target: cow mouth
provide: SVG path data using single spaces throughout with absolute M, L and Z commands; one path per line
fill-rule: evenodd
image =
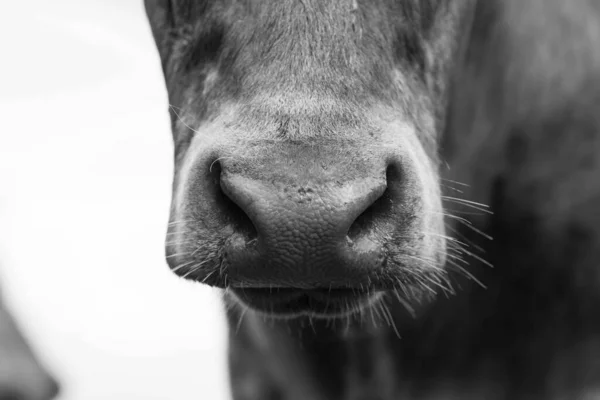
M 306 290 L 291 288 L 229 288 L 237 301 L 260 313 L 275 317 L 292 317 L 305 315 L 314 317 L 333 318 L 348 315 L 359 311 L 370 304 L 379 294 L 360 289 L 347 288 L 333 289 L 314 289 Z

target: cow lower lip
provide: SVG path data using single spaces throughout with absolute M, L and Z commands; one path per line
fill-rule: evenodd
M 286 288 L 266 289 L 249 289 L 231 288 L 237 300 L 257 311 L 267 313 L 272 316 L 280 316 L 309 315 L 327 317 L 351 313 L 368 301 L 371 296 L 366 291 L 355 289 L 318 289 L 306 290 Z

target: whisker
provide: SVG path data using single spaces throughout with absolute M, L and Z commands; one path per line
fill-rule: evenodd
M 458 269 L 458 271 L 468 278 L 472 280 L 481 286 L 482 288 L 487 289 L 487 286 L 485 285 L 480 281 L 472 274 L 464 268 L 457 263 L 452 260 L 448 260 L 448 262 Z
M 467 224 L 473 224 L 468 219 L 458 216 L 444 212 L 429 211 L 426 213 L 433 214 L 440 214 L 450 218 L 455 219 Z M 479 215 L 484 215 L 482 214 L 476 214 Z
M 485 233 L 479 229 L 475 227 L 472 223 L 467 223 L 469 224 L 464 223 L 463 226 L 464 226 L 476 233 L 489 240 L 493 240 L 492 236 L 489 235 Z M 456 230 L 451 228 L 447 225 L 445 226 L 449 228 L 452 230 L 452 231 L 458 233 Z M 463 236 L 464 238 L 464 235 L 460 235 Z M 468 241 L 471 243 L 473 242 Z
M 188 265 L 196 263 L 195 262 L 195 260 L 193 260 L 179 265 L 172 269 L 170 270 L 173 272 L 175 272 L 182 268 L 183 268 Z
M 377 316 L 378 321 L 381 321 L 383 319 L 379 311 L 380 304 L 378 304 L 371 307 L 370 308 L 374 311 L 376 316 Z
M 440 178 L 441 180 L 449 182 L 466 187 L 471 187 L 468 184 L 456 181 L 445 178 Z
M 169 230 L 166 234 L 166 236 L 172 235 L 183 234 L 191 232 L 191 230 L 187 229 L 179 231 L 175 231 Z
M 461 190 L 448 185 L 442 184 L 440 185 L 446 188 L 457 192 L 463 194 L 463 191 Z
M 194 239 L 185 239 L 187 240 L 175 241 L 168 241 L 164 242 L 166 246 L 167 245 L 175 245 L 186 244 L 192 242 L 196 242 L 196 240 Z
M 447 207 L 444 207 L 448 210 L 452 211 L 453 214 L 457 214 L 469 216 L 479 216 L 492 214 L 494 213 L 488 210 L 481 210 L 484 212 L 473 212 L 461 210 L 451 209 Z M 460 205 L 466 206 L 470 206 L 465 204 L 460 203 Z M 477 209 L 477 207 L 471 206 L 469 207 Z
M 424 258 L 407 254 L 402 254 L 402 256 L 404 256 L 408 258 L 414 259 L 421 262 L 426 264 L 429 268 L 431 268 L 436 271 L 441 272 L 443 272 L 443 269 L 438 266 L 437 265 L 435 261 L 436 260 L 428 260 Z M 411 273 L 413 272 L 412 270 Z
M 207 274 L 205 278 L 202 279 L 201 283 L 205 283 L 217 270 L 214 270 L 212 271 L 208 274 Z M 197 267 L 196 270 L 198 269 Z
M 487 239 L 491 241 L 493 240 L 493 237 L 485 233 L 479 229 L 472 225 L 467 225 L 467 227 L 476 233 Z
M 385 313 L 385 306 L 386 306 L 383 301 L 379 301 L 375 306 L 379 309 L 383 318 L 387 324 L 387 325 L 391 327 L 391 322 L 389 318 L 388 317 L 387 313 Z
M 473 253 L 465 249 L 461 249 L 458 251 L 466 254 L 469 256 L 474 258 L 487 266 L 491 268 L 494 268 L 492 264 L 484 259 Z
M 395 296 L 398 301 L 409 313 L 413 318 L 416 318 L 416 312 L 413 307 L 409 304 L 407 300 L 401 297 L 395 287 L 392 292 L 393 292 Z
M 178 108 L 171 104 L 169 104 L 169 106 L 173 111 L 175 115 L 176 115 L 178 119 L 182 124 L 193 132 L 196 133 L 199 131 L 191 127 L 186 123 L 175 109 Z
M 420 287 L 424 288 L 433 294 L 437 294 L 438 293 L 421 279 L 425 277 L 423 276 L 416 275 L 412 278 L 415 279 L 420 285 Z
M 190 270 L 180 277 L 185 278 L 186 278 L 193 273 L 198 271 L 199 267 L 200 266 L 195 265 L 194 266 L 190 268 Z
M 166 256 L 167 260 L 169 258 L 172 258 L 182 256 L 188 255 L 191 253 L 189 252 L 184 252 L 186 253 L 181 253 L 173 254 Z
M 171 226 L 184 223 L 193 222 L 195 221 L 192 219 L 186 219 L 188 220 L 183 220 L 173 221 L 168 223 L 167 226 Z
M 311 328 L 314 334 L 316 334 L 316 329 L 314 325 L 312 316 L 309 315 L 308 321 Z
M 235 334 L 237 335 L 242 324 L 243 319 L 248 309 L 248 307 L 240 304 L 242 308 L 238 321 L 236 325 Z
M 375 328 L 377 328 L 377 322 L 376 324 L 373 312 L 373 307 L 368 307 L 371 318 L 372 323 Z
M 398 330 L 396 325 L 392 314 L 386 304 L 382 301 L 382 303 L 384 314 L 387 314 L 390 322 L 390 324 L 396 335 L 400 340 L 401 338 L 401 336 Z
M 443 280 L 449 285 L 447 286 L 443 285 L 441 281 L 440 282 L 439 277 L 435 277 L 436 278 L 438 278 L 438 280 L 434 279 L 434 278 L 434 276 L 430 275 L 425 275 L 425 279 L 442 290 L 443 293 L 448 293 L 455 294 L 455 290 L 451 287 L 450 282 L 446 279 Z
M 422 231 L 423 234 L 443 238 L 451 242 L 453 242 L 461 245 L 467 247 L 469 247 L 469 245 L 455 238 L 446 235 L 429 232 Z
M 475 243 L 460 232 L 452 227 L 453 226 L 446 225 L 446 228 L 450 230 L 465 240 L 465 242 L 469 243 L 470 246 L 483 253 L 485 253 L 485 250 L 480 246 Z M 477 231 L 476 233 L 478 233 L 482 235 L 483 236 L 481 231 Z
M 220 157 L 213 161 L 210 166 L 209 168 L 209 172 L 212 172 L 212 169 L 215 163 L 219 162 L 220 160 L 229 159 L 234 159 L 233 157 L 229 157 L 223 156 L 225 157 Z
M 459 198 L 450 196 L 441 196 L 442 199 L 448 201 L 465 206 L 470 207 L 479 211 L 481 211 L 488 214 L 493 214 L 493 212 L 489 210 L 488 211 L 489 206 L 485 204 L 469 200 Z
M 469 265 L 468 261 L 464 258 L 456 254 L 464 254 L 457 248 L 450 248 L 449 250 L 453 252 L 458 252 L 456 253 L 451 253 L 448 251 L 445 252 L 446 256 L 450 256 L 450 257 L 458 260 L 466 264 L 467 265 Z

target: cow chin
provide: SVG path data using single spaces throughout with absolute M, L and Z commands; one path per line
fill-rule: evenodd
M 211 122 L 194 128 L 195 136 L 177 163 L 171 219 L 167 242 L 167 258 L 173 272 L 182 277 L 225 289 L 232 300 L 259 312 L 282 317 L 304 315 L 335 317 L 358 312 L 390 292 L 406 304 L 429 297 L 442 290 L 450 290 L 445 272 L 446 244 L 437 169 L 434 157 L 428 153 L 418 130 L 407 123 L 372 121 L 370 135 L 339 135 L 333 139 L 316 138 L 294 141 L 254 135 L 252 141 L 247 139 L 249 129 L 235 129 L 236 124 L 223 118 L 216 118 Z M 231 111 L 223 115 L 240 115 Z

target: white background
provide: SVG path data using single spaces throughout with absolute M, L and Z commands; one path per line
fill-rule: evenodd
M 4 3 L 0 17 L 0 277 L 7 302 L 28 335 L 38 354 L 62 382 L 62 400 L 123 399 L 228 399 L 225 357 L 225 324 L 216 293 L 201 285 L 181 281 L 169 272 L 164 260 L 163 247 L 171 191 L 172 151 L 164 83 L 141 0 L 21 0 Z

